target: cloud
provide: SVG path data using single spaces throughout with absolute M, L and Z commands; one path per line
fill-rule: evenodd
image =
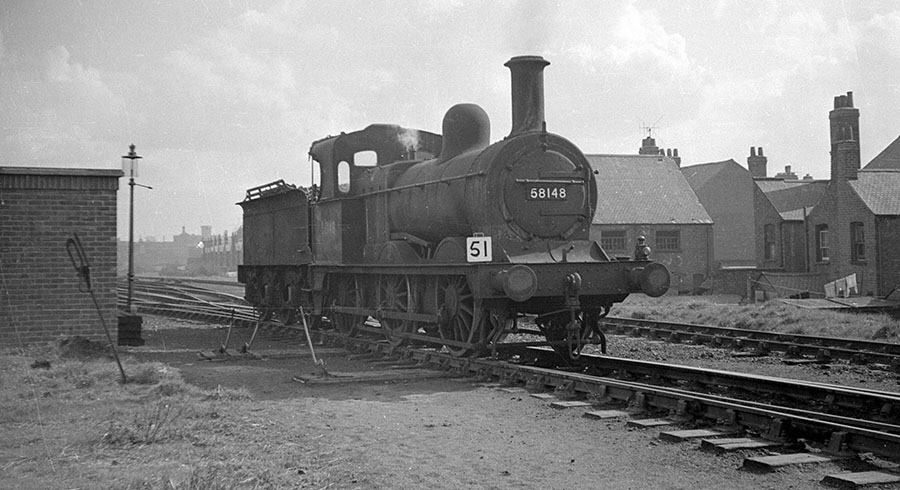
M 614 31 L 614 42 L 603 51 L 617 64 L 642 65 L 649 71 L 656 72 L 659 68 L 666 74 L 688 74 L 695 68 L 686 51 L 686 40 L 679 34 L 667 32 L 658 15 L 653 10 L 641 10 L 631 5 L 627 5 Z
M 108 81 L 100 71 L 72 60 L 69 52 L 64 46 L 57 46 L 45 52 L 41 57 L 30 61 L 19 57 L 7 56 L 0 60 L 0 87 L 4 87 L 5 96 L 0 97 L 0 122 L 0 153 L 4 154 L 10 163 L 21 165 L 84 166 L 99 167 L 105 166 L 97 160 L 97 148 L 103 148 L 110 126 L 118 121 L 117 114 L 122 100 L 108 87 Z

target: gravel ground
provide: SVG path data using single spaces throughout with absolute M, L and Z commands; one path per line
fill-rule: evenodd
M 260 418 L 280 432 L 298 431 L 340 455 L 340 462 L 327 477 L 328 488 L 441 489 L 466 488 L 527 488 L 572 489 L 587 488 L 652 489 L 819 489 L 823 476 L 847 470 L 848 465 L 828 464 L 764 473 L 748 472 L 741 467 L 744 457 L 765 452 L 718 455 L 703 451 L 694 443 L 667 443 L 658 439 L 659 430 L 628 429 L 624 419 L 600 421 L 583 418 L 584 409 L 557 410 L 526 392 L 512 393 L 466 379 L 453 379 L 319 386 L 297 383 L 294 376 L 318 372 L 300 339 L 261 334 L 252 347 L 263 359 L 236 356 L 222 362 L 200 361 L 195 352 L 218 347 L 225 339 L 225 329 L 154 317 L 145 317 L 144 329 L 145 347 L 128 349 L 137 358 L 159 360 L 180 370 L 185 380 L 204 388 L 245 388 L 253 394 Z M 785 366 L 776 358 L 735 358 L 730 351 L 620 337 L 610 337 L 610 355 L 890 390 L 900 392 L 900 375 L 842 364 L 828 366 Z M 331 372 L 366 371 L 374 366 L 329 348 L 318 351 Z M 249 330 L 235 330 L 229 344 L 235 349 L 249 338 Z

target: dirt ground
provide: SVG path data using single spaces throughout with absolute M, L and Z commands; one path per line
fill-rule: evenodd
M 843 471 L 841 465 L 829 464 L 765 473 L 748 472 L 741 467 L 744 457 L 764 452 L 719 455 L 700 450 L 698 444 L 661 442 L 658 430 L 629 429 L 624 418 L 600 421 L 584 417 L 585 408 L 560 410 L 522 390 L 511 392 L 470 379 L 436 378 L 321 385 L 297 381 L 304 378 L 315 378 L 318 372 L 303 338 L 261 333 L 250 350 L 260 357 L 235 355 L 223 360 L 202 360 L 196 352 L 218 348 L 225 340 L 225 329 L 146 316 L 143 334 L 146 346 L 129 349 L 128 355 L 164 362 L 180 371 L 185 381 L 203 388 L 242 388 L 252 392 L 255 416 L 245 421 L 282 444 L 296 436 L 334 457 L 316 464 L 328 465 L 329 471 L 312 485 L 307 479 L 313 469 L 298 468 L 297 488 L 419 489 L 492 488 L 589 489 L 600 488 L 625 489 L 805 489 L 820 488 L 823 476 Z M 329 373 L 366 372 L 385 368 L 335 349 L 319 348 L 316 355 L 324 359 Z M 612 341 L 611 348 L 624 357 L 646 357 L 663 360 L 687 349 L 656 344 L 649 348 Z M 897 375 L 871 375 L 853 371 L 848 379 L 898 389 Z M 685 357 L 692 365 L 713 362 L 726 354 L 710 354 L 704 349 Z M 234 353 L 250 337 L 248 330 L 235 330 L 228 343 Z M 804 376 L 823 380 L 821 371 L 809 370 Z

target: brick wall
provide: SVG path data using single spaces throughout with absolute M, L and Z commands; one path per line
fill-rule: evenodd
M 754 191 L 756 187 L 749 173 L 736 163 L 731 162 L 704 185 L 694 190 L 698 198 L 714 222 L 715 262 L 731 265 L 752 265 L 756 263 L 756 237 L 754 231 Z
M 900 288 L 900 249 L 897 245 L 900 241 L 900 216 L 878 216 L 876 220 L 876 242 L 877 246 L 876 255 L 879 269 L 878 286 L 879 290 L 878 294 L 882 296 L 888 295 L 896 288 Z
M 832 182 L 822 199 L 809 216 L 809 233 L 807 237 L 811 264 L 811 272 L 821 274 L 827 283 L 856 273 L 859 291 L 861 295 L 873 294 L 877 296 L 887 294 L 888 291 L 882 291 L 878 283 L 878 254 L 875 243 L 882 243 L 877 235 L 874 215 L 851 188 L 847 180 Z M 865 259 L 853 261 L 852 257 L 851 224 L 855 222 L 862 223 L 866 238 Z M 829 259 L 825 261 L 817 260 L 817 251 L 816 230 L 818 225 L 827 225 L 829 233 Z
M 0 305 L 0 342 L 6 347 L 56 339 L 61 335 L 79 335 L 94 339 L 105 339 L 100 317 L 88 293 L 79 291 L 79 280 L 66 250 L 66 240 L 78 233 L 91 267 L 91 284 L 104 319 L 114 340 L 117 326 L 116 293 L 116 271 L 117 191 L 122 171 L 54 168 L 22 168 L 0 167 Z
M 754 228 L 754 246 L 757 268 L 765 270 L 784 269 L 785 265 L 784 235 L 783 220 L 780 214 L 758 186 L 753 185 Z M 772 235 L 770 239 L 775 243 L 770 258 L 766 258 L 766 229 L 769 225 Z

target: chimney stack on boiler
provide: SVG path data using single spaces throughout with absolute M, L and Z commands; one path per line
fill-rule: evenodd
M 540 131 L 544 129 L 544 103 L 543 70 L 550 63 L 540 56 L 518 56 L 510 59 L 505 65 L 511 70 L 512 98 L 512 128 L 509 136 L 532 131 Z

